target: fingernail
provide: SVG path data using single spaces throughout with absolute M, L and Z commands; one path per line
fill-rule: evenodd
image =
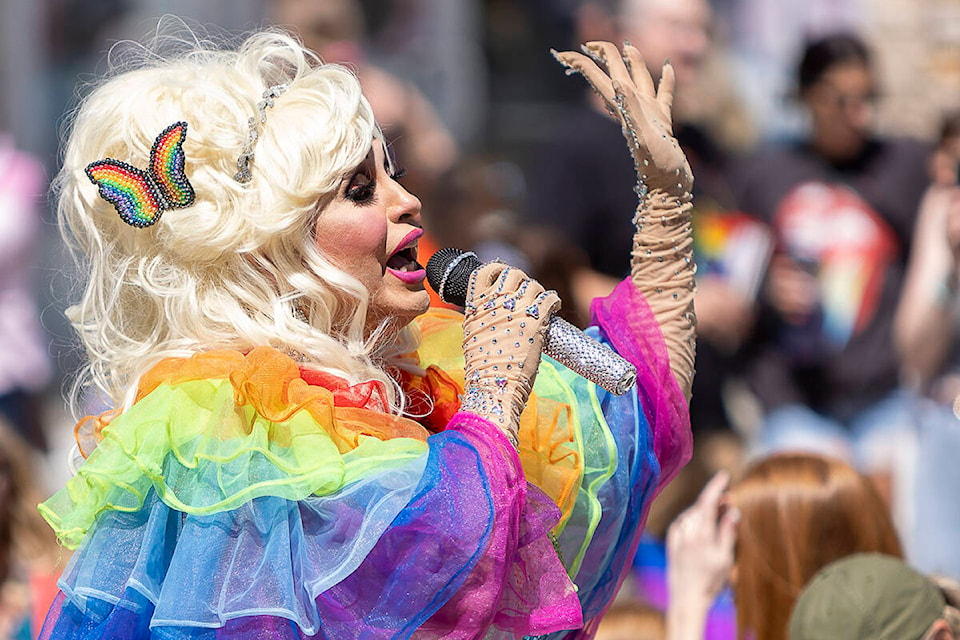
M 736 507 L 730 507 L 727 512 L 731 522 L 735 523 L 739 522 L 741 518 L 741 514 L 740 510 Z

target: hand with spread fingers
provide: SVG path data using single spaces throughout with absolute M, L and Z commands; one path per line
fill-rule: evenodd
M 667 614 L 668 639 L 673 640 L 699 640 L 703 638 L 704 626 L 709 609 L 726 584 L 734 564 L 734 549 L 740 513 L 735 507 L 725 508 L 724 497 L 730 479 L 728 473 L 720 472 L 714 476 L 702 491 L 695 504 L 682 513 L 671 525 L 667 534 L 668 582 L 670 604 Z
M 473 273 L 468 290 L 464 324 L 465 386 L 463 409 L 478 414 L 499 426 L 513 443 L 517 443 L 520 415 L 529 397 L 540 361 L 545 331 L 551 315 L 561 305 L 556 291 L 548 290 L 520 270 L 500 263 L 488 263 Z
M 663 333 L 670 359 L 671 371 L 689 400 L 694 368 L 696 318 L 693 305 L 695 289 L 691 226 L 693 176 L 684 154 L 673 135 L 671 112 L 675 79 L 673 68 L 666 63 L 657 89 L 639 51 L 626 43 L 621 54 L 615 45 L 605 42 L 589 42 L 583 48 L 586 55 L 574 52 L 554 52 L 554 56 L 571 72 L 581 73 L 605 102 L 610 112 L 619 119 L 636 167 L 638 182 L 635 188 L 640 200 L 634 217 L 636 228 L 631 259 L 631 279 L 651 307 Z
M 668 63 L 664 64 L 659 85 L 655 90 L 653 80 L 639 51 L 630 44 L 624 44 L 622 53 L 611 42 L 589 42 L 582 47 L 586 55 L 575 52 L 554 52 L 555 58 L 568 69 L 568 73 L 581 73 L 604 101 L 608 110 L 618 118 L 623 128 L 641 181 L 650 189 L 659 189 L 677 196 L 688 193 L 692 187 L 692 174 L 684 154 L 673 135 L 672 114 L 675 80 L 674 68 Z

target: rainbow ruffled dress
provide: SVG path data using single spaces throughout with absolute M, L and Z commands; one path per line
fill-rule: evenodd
M 595 301 L 593 334 L 639 366 L 637 392 L 614 397 L 546 358 L 521 424 L 519 453 L 491 423 L 458 408 L 463 379 L 461 317 L 451 312 L 433 311 L 419 320 L 423 338 L 418 358 L 428 375 L 403 379 L 409 398 L 431 397 L 431 413 L 418 421 L 386 414 L 383 389 L 372 383 L 350 386 L 334 376 L 299 369 L 294 361 L 269 347 L 246 352 L 213 351 L 161 362 L 141 380 L 137 402 L 102 428 L 99 443 L 67 486 L 40 507 L 66 546 L 76 548 L 40 637 L 47 639 L 140 638 L 197 640 L 423 638 L 589 638 L 628 569 L 650 500 L 690 457 L 691 443 L 686 403 L 670 371 L 660 330 L 641 295 L 625 282 L 609 298 Z

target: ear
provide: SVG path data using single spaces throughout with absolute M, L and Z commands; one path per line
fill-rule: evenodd
M 947 622 L 942 619 L 937 619 L 931 626 L 925 635 L 923 636 L 924 640 L 959 640 L 952 632 Z

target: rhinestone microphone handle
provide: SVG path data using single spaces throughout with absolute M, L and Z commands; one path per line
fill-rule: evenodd
M 636 369 L 632 364 L 608 347 L 587 336 L 578 328 L 558 316 L 554 315 L 550 319 L 544 342 L 543 352 L 578 374 L 589 379 L 604 389 L 616 395 L 623 395 L 633 386 L 636 379 Z
M 615 395 L 622 395 L 632 387 L 636 378 L 636 370 L 634 366 L 609 348 L 586 335 L 577 327 L 555 315 L 549 320 L 544 341 L 543 352 L 564 365 L 571 370 Z M 464 252 L 451 247 L 441 249 L 429 260 L 426 268 L 428 280 L 445 302 L 463 306 L 467 295 L 468 284 L 472 273 L 483 264 L 473 252 Z

